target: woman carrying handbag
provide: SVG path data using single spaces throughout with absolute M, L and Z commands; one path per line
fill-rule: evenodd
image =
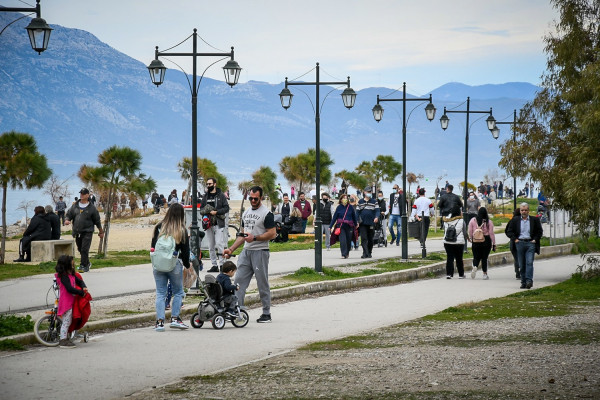
M 348 198 L 346 194 L 342 194 L 339 199 L 338 205 L 332 218 L 330 229 L 335 226 L 332 237 L 337 235 L 339 238 L 342 258 L 347 258 L 352 247 L 351 243 L 353 239 L 355 228 L 357 224 L 355 211 L 352 205 L 348 204 Z

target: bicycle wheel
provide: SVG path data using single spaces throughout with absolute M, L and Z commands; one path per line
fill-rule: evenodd
M 61 323 L 55 315 L 44 315 L 35 322 L 34 329 L 34 334 L 37 340 L 43 345 L 53 347 L 58 346 L 60 337 L 60 327 Z

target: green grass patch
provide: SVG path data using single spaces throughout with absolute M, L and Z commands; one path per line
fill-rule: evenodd
M 19 351 L 26 350 L 26 348 L 21 344 L 14 340 L 10 339 L 6 339 L 4 340 L 0 340 L 0 351 Z
M 128 315 L 136 314 L 140 314 L 144 312 L 142 311 L 126 310 L 120 309 L 118 310 L 114 310 L 109 312 L 113 314 L 130 314 Z
M 339 339 L 313 343 L 300 347 L 299 350 L 308 351 L 340 351 L 358 349 L 380 348 L 384 346 L 373 341 L 373 336 L 369 335 L 357 335 Z
M 455 321 L 488 320 L 508 318 L 558 316 L 576 312 L 580 305 L 600 305 L 600 276 L 587 280 L 576 274 L 567 281 L 551 286 L 538 289 L 523 291 L 501 298 L 490 299 L 476 303 L 470 303 L 448 308 L 436 314 L 424 317 L 424 321 Z
M 24 317 L 13 315 L 0 315 L 0 337 L 9 336 L 33 331 L 34 323 L 30 315 Z

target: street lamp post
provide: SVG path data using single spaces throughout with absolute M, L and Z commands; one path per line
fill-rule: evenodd
M 381 99 L 379 95 L 377 95 L 377 103 L 372 110 L 374 118 L 377 122 L 380 122 L 383 116 L 384 108 L 378 103 L 386 101 L 401 101 L 403 106 L 402 135 L 402 183 L 403 195 L 401 199 L 401 208 L 402 252 L 401 256 L 404 261 L 408 261 L 408 238 L 407 223 L 408 217 L 406 211 L 406 137 L 406 102 L 411 101 L 416 101 L 420 102 L 429 101 L 429 103 L 425 108 L 426 116 L 429 121 L 432 121 L 435 117 L 436 108 L 432 103 L 432 95 L 430 94 L 429 98 L 406 98 L 406 84 L 404 81 L 403 86 L 403 95 L 401 99 Z
M 192 98 L 192 169 L 191 173 L 192 179 L 192 209 L 191 238 L 191 250 L 195 256 L 199 259 L 200 246 L 199 239 L 199 231 L 197 213 L 198 201 L 197 178 L 197 98 L 198 88 L 201 82 L 197 82 L 197 57 L 223 57 L 223 59 L 230 57 L 230 59 L 223 68 L 225 76 L 226 83 L 233 87 L 238 81 L 241 69 L 238 63 L 234 59 L 234 48 L 231 46 L 231 52 L 227 53 L 197 53 L 197 29 L 194 29 L 192 34 L 193 42 L 193 49 L 192 53 L 167 52 L 159 52 L 157 45 L 155 51 L 155 58 L 148 67 L 150 75 L 152 81 L 157 87 L 163 83 L 167 67 L 158 59 L 162 56 L 175 56 L 192 57 L 193 63 L 192 78 L 192 82 L 190 86 Z
M 517 122 L 517 113 L 516 108 L 513 112 L 513 122 L 496 122 L 496 125 L 511 125 L 513 129 L 512 139 L 514 143 L 516 140 L 515 136 L 516 130 L 516 124 L 528 124 L 535 125 L 537 121 L 525 121 Z M 516 176 L 513 171 L 513 212 L 517 205 L 517 191 Z M 496 126 L 492 131 L 492 136 L 496 139 L 499 137 L 500 129 Z
M 48 26 L 46 22 L 41 16 L 41 11 L 40 0 L 36 0 L 36 7 L 4 7 L 0 8 L 0 12 L 36 12 L 36 18 L 32 18 L 29 25 L 26 27 L 32 48 L 32 49 L 40 54 L 47 49 L 48 44 L 51 32 L 53 29 Z M 0 31 L 0 36 L 4 31 L 5 29 L 13 23 L 27 16 L 26 15 L 10 23 Z
M 316 89 L 315 116 L 316 146 L 316 193 L 318 198 L 315 213 L 314 227 L 315 231 L 315 271 L 322 272 L 322 224 L 319 201 L 320 201 L 320 112 L 320 85 L 348 85 L 341 95 L 345 107 L 349 109 L 353 107 L 356 99 L 356 93 L 350 86 L 350 77 L 348 77 L 346 82 L 320 82 L 319 63 L 316 63 L 316 82 L 288 82 L 287 76 L 285 79 L 285 86 L 279 94 L 282 106 L 286 111 L 291 105 L 293 95 L 287 86 L 313 85 Z
M 470 97 L 467 97 L 466 105 L 466 110 L 447 110 L 444 106 L 444 113 L 440 120 L 441 126 L 444 131 L 448 128 L 449 120 L 447 113 L 462 113 L 466 114 L 466 123 L 465 146 L 465 160 L 464 179 L 463 202 L 463 217 L 465 221 L 467 220 L 466 211 L 467 211 L 468 185 L 468 162 L 469 140 L 469 120 L 470 114 L 490 114 L 486 120 L 488 129 L 492 132 L 495 127 L 496 122 L 492 114 L 492 108 L 488 111 L 470 110 Z M 467 249 L 467 241 L 465 241 L 465 252 Z

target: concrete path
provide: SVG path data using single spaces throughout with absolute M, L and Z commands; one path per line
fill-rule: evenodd
M 75 381 L 86 399 L 103 399 L 119 397 L 173 381 L 184 376 L 206 374 L 291 350 L 310 342 L 333 339 L 365 332 L 427 315 L 458 304 L 502 296 L 519 291 L 520 282 L 515 280 L 512 266 L 490 268 L 490 280 L 470 279 L 465 280 L 438 278 L 286 303 L 272 307 L 273 324 L 258 324 L 254 321 L 260 313 L 260 309 L 250 310 L 251 322 L 245 328 L 237 329 L 228 324 L 223 330 L 215 330 L 209 325 L 202 328 L 183 331 L 168 329 L 162 333 L 155 332 L 152 327 L 148 327 L 93 336 L 88 344 L 82 343 L 74 350 L 40 347 L 27 352 L 0 356 L 0 394 L 7 399 L 67 398 L 73 397 L 73 386 L 67 383 Z M 535 288 L 557 283 L 570 277 L 580 260 L 579 255 L 535 261 Z
M 92 270 L 84 275 L 84 279 L 94 299 L 155 290 L 155 284 L 150 264 L 139 265 Z M 54 303 L 54 295 L 50 293 L 47 300 L 48 291 L 52 284 L 53 274 L 44 274 L 0 282 L 0 313 L 26 311 L 45 307 Z M 300 250 L 296 251 L 274 252 L 270 255 L 269 275 L 277 275 L 291 273 L 302 267 L 309 267 L 314 268 L 314 250 Z M 340 250 L 335 248 L 330 251 L 323 250 L 323 266 L 330 266 L 347 264 L 351 262 L 365 261 L 360 258 L 362 251 L 360 247 L 357 251 L 352 251 L 348 260 L 342 259 Z M 374 247 L 373 252 L 373 258 L 377 259 L 393 257 L 401 258 L 401 246 L 392 245 L 388 243 L 387 247 Z M 442 240 L 439 238 L 426 241 L 427 250 L 432 252 L 444 250 Z M 409 255 L 421 255 L 421 250 L 419 242 L 412 239 L 408 241 L 409 249 Z M 500 244 L 509 242 L 504 234 L 496 234 L 496 241 Z M 205 260 L 204 265 L 211 264 Z

